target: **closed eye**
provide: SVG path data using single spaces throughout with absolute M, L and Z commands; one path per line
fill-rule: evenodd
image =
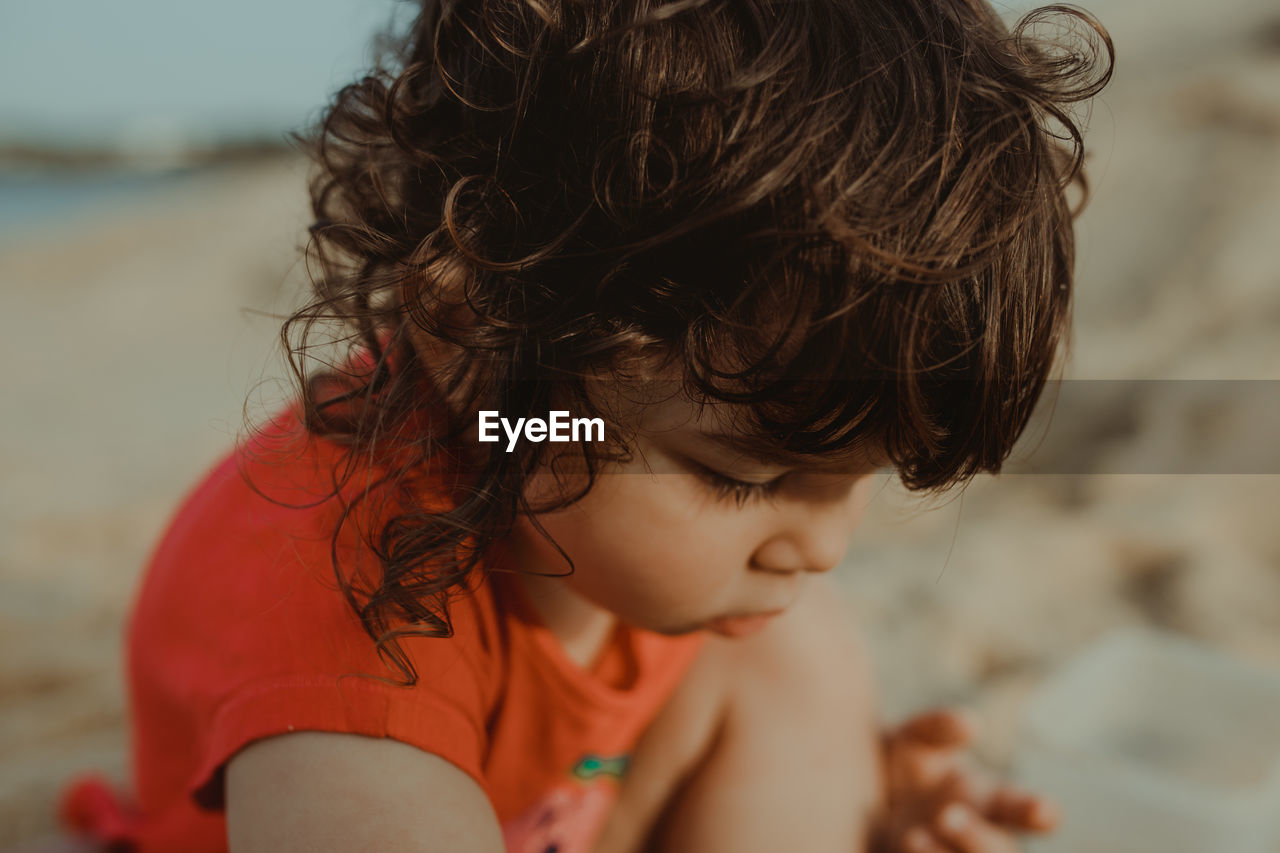
M 739 480 L 727 476 L 701 465 L 695 464 L 696 473 L 711 489 L 718 500 L 734 499 L 738 506 L 743 506 L 750 502 L 772 497 L 781 487 L 785 474 L 764 483 L 758 483 Z

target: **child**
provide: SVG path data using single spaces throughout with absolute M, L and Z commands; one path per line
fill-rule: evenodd
M 1038 13 L 1011 32 L 978 0 L 513 1 L 425 4 L 385 72 L 343 89 L 312 142 L 319 169 L 312 188 L 317 299 L 284 326 L 301 397 L 228 457 L 189 495 L 153 556 L 129 626 L 136 805 L 89 779 L 65 798 L 65 819 L 100 839 L 143 850 L 710 851 L 1009 851 L 1017 833 L 1051 828 L 1050 805 L 1015 789 L 982 789 L 961 770 L 958 752 L 973 735 L 962 716 L 939 711 L 880 734 L 865 657 L 825 573 L 840 562 L 875 473 L 890 465 L 912 489 L 939 490 L 1001 467 L 1050 373 L 1068 318 L 1073 249 L 1066 185 L 1082 179 L 1080 138 L 1065 105 L 1095 95 L 1110 76 L 1111 41 L 1084 13 L 1060 9 L 1061 20 L 1088 24 L 1107 49 L 1064 54 L 1029 33 Z M 338 368 L 306 370 L 314 323 L 329 320 L 352 331 L 350 359 Z

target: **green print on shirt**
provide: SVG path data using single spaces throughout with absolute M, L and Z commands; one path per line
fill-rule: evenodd
M 606 775 L 620 780 L 626 770 L 629 758 L 626 754 L 608 758 L 590 754 L 581 759 L 572 771 L 574 777 L 583 781 L 587 781 L 601 775 Z

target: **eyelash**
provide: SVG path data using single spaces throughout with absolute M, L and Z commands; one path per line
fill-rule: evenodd
M 718 499 L 726 500 L 732 498 L 741 507 L 750 502 L 772 497 L 781 486 L 782 476 L 764 483 L 751 483 L 730 478 L 702 466 L 698 466 L 698 473 L 711 487 Z

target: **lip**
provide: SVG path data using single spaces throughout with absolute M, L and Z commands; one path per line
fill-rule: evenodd
M 782 609 L 760 613 L 740 616 L 719 617 L 709 621 L 705 624 L 706 629 L 723 636 L 734 638 L 745 636 L 755 633 L 767 626 L 770 621 L 782 613 Z

